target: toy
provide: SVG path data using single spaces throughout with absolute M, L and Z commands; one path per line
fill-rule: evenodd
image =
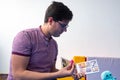
M 107 71 L 102 72 L 101 75 L 101 79 L 104 80 L 116 80 L 115 76 L 114 78 L 111 72 L 107 70 Z

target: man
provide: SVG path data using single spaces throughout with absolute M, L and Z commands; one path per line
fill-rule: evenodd
M 60 2 L 55 2 L 55 1 L 47 8 L 44 21 L 44 24 L 39 27 L 40 28 L 35 28 L 24 30 L 18 33 L 14 39 L 13 41 L 12 52 L 10 68 L 10 72 L 8 76 L 8 80 L 53 80 L 57 78 L 73 75 L 74 69 L 74 63 L 72 64 L 70 64 L 66 67 L 59 70 L 55 68 L 55 65 L 58 52 L 57 44 L 55 40 L 51 37 L 58 37 L 66 30 L 69 23 L 72 19 L 73 15 L 69 8 L 62 3 Z

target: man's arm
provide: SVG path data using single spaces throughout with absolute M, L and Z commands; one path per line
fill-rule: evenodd
M 56 72 L 60 70 L 56 68 L 56 61 L 51 69 L 51 72 Z
M 29 57 L 23 56 L 12 54 L 12 74 L 15 80 L 38 80 L 51 79 L 61 77 L 72 75 L 74 68 L 74 64 L 71 69 L 68 70 L 67 67 L 72 66 L 70 65 L 64 68 L 59 71 L 50 73 L 43 73 L 37 72 L 26 70 L 29 60 Z

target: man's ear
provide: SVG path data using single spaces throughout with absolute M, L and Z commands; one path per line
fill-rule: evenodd
M 54 20 L 53 21 L 53 17 L 49 17 L 48 19 L 48 23 L 51 25 Z

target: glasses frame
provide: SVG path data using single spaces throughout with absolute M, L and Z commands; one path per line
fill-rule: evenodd
M 63 28 L 68 28 L 69 27 L 68 24 L 64 24 L 58 21 L 59 25 Z

